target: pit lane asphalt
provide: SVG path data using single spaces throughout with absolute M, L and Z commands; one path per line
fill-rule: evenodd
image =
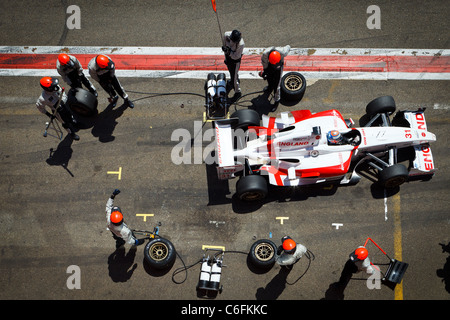
M 116 187 L 122 191 L 115 201 L 124 211 L 129 225 L 137 229 L 151 229 L 161 221 L 160 234 L 170 239 L 187 266 L 202 258 L 202 245 L 224 246 L 226 250 L 248 251 L 254 240 L 271 236 L 278 245 L 282 235 L 289 234 L 310 249 L 316 255 L 307 273 L 294 285 L 286 285 L 279 266 L 262 275 L 250 269 L 243 254 L 225 253 L 222 280 L 224 291 L 216 299 L 265 299 L 298 300 L 341 299 L 394 300 L 394 290 L 385 286 L 370 291 L 357 274 L 341 292 L 335 288 L 350 252 L 371 236 L 390 256 L 394 256 L 394 212 L 400 204 L 402 247 L 402 260 L 410 264 L 403 281 L 403 299 L 448 299 L 449 293 L 438 270 L 445 268 L 448 253 L 444 253 L 440 244 L 449 244 L 448 151 L 445 138 L 449 132 L 449 86 L 447 81 L 322 81 L 310 82 L 304 99 L 297 107 L 280 106 L 279 111 L 308 108 L 316 112 L 333 107 L 356 120 L 363 115 L 365 106 L 372 98 L 387 94 L 394 96 L 399 109 L 427 107 L 426 116 L 429 130 L 437 135 L 437 141 L 432 147 L 435 163 L 439 169 L 432 181 L 406 183 L 398 193 L 388 195 L 385 206 L 384 194 L 367 179 L 352 187 L 314 188 L 305 194 L 298 191 L 277 189 L 262 205 L 246 205 L 234 200 L 235 181 L 219 184 L 206 164 L 174 165 L 171 160 L 172 148 L 180 142 L 170 140 L 175 129 L 184 128 L 193 134 L 194 122 L 202 119 L 203 99 L 193 95 L 160 96 L 136 101 L 136 108 L 106 110 L 106 95 L 100 90 L 99 118 L 85 122 L 79 133 L 81 140 L 73 142 L 66 139 L 62 142 L 42 135 L 46 119 L 35 110 L 34 103 L 40 93 L 38 78 L 18 78 L 2 77 L 0 81 L 1 205 L 1 299 L 198 299 L 195 289 L 198 280 L 199 266 L 189 269 L 187 279 L 180 285 L 172 281 L 172 272 L 182 265 L 179 259 L 169 273 L 156 273 L 143 265 L 143 246 L 125 255 L 115 251 L 114 242 L 106 229 L 104 209 L 107 198 Z M 385 18 L 379 34 L 365 29 L 365 5 L 310 5 L 308 12 L 298 9 L 295 0 L 278 7 L 247 1 L 221 17 L 231 20 L 224 29 L 245 20 L 247 46 L 265 46 L 274 43 L 289 43 L 294 47 L 310 47 L 314 46 L 448 48 L 448 38 L 441 24 L 429 23 L 445 16 L 444 2 L 434 1 L 423 15 L 405 9 L 405 2 L 396 2 L 394 9 L 382 11 L 392 19 Z M 47 9 L 21 6 L 1 11 L 2 45 L 82 45 L 215 46 L 218 30 L 213 12 L 200 12 L 189 6 L 167 1 L 165 5 L 143 12 L 144 5 L 129 7 L 120 1 L 114 2 L 115 25 L 103 10 L 111 10 L 113 6 L 89 5 L 81 1 L 82 31 L 62 33 L 64 7 L 59 2 Z M 120 79 L 126 90 L 144 92 L 188 92 L 203 94 L 203 80 L 126 79 Z M 68 290 L 66 268 L 76 264 L 81 270 L 81 290 Z M 275 25 L 289 25 L 298 20 L 306 32 L 294 37 L 284 29 L 275 29 Z M 294 281 L 306 270 L 308 261 L 304 257 L 287 276 L 287 281 Z M 259 91 L 265 86 L 261 80 L 242 81 L 243 93 Z M 43 16 L 49 18 L 49 31 L 44 35 L 36 31 Z M 374 262 L 385 263 L 385 257 L 373 248 Z M 101 24 L 117 37 L 104 37 L 98 28 Z M 172 24 L 160 15 L 170 11 L 176 18 Z M 144 30 L 136 23 L 146 17 L 148 30 Z M 117 171 L 121 166 L 122 180 L 107 171 Z M 145 223 L 139 213 L 154 214 Z M 311 23 L 319 18 L 329 22 L 317 26 Z M 164 27 L 167 33 L 156 32 L 156 25 Z M 181 272 L 174 280 L 182 281 L 185 275 Z M 146 96 L 130 93 L 133 100 Z M 7 21 L 14 18 L 16 22 L 14 29 Z M 274 38 L 262 38 L 262 34 L 273 34 Z M 343 223 L 337 230 L 331 223 Z M 279 217 L 289 217 L 282 225 Z M 272 9 L 277 13 L 275 19 L 270 13 Z M 336 15 L 340 22 L 331 22 Z M 242 106 L 250 104 L 246 98 Z

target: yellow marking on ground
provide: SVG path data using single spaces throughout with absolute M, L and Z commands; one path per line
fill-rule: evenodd
M 280 220 L 280 224 L 283 225 L 284 224 L 284 220 L 289 220 L 289 217 L 276 217 L 277 220 Z
M 202 245 L 202 250 L 211 249 L 219 249 L 225 252 L 225 247 L 223 246 L 218 246 L 206 245 Z
M 117 174 L 118 176 L 118 180 L 121 180 L 122 171 L 122 167 L 119 167 L 119 171 L 107 171 L 107 174 Z
M 401 205 L 400 196 L 401 195 L 397 194 L 392 197 L 393 201 L 394 213 L 393 212 L 394 220 L 394 251 L 396 260 L 402 261 L 402 242 L 401 219 Z M 403 281 L 395 286 L 394 293 L 394 300 L 403 300 Z
M 334 98 L 333 100 L 332 96 L 335 90 L 339 83 L 340 82 L 336 80 L 332 80 L 334 81 L 331 81 L 331 86 L 328 92 L 328 96 L 326 98 L 322 99 L 324 103 L 328 104 L 332 104 L 334 102 Z
M 152 217 L 155 215 L 153 214 L 147 214 L 143 213 L 145 214 L 136 214 L 136 216 L 140 217 L 138 216 L 144 217 L 143 220 L 145 222 L 147 221 L 147 217 Z

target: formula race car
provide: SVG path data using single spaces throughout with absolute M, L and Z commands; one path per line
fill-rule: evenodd
M 435 168 L 429 144 L 437 139 L 435 135 L 427 130 L 423 108 L 413 111 L 399 111 L 391 118 L 396 109 L 395 102 L 391 96 L 382 96 L 371 101 L 366 107 L 366 124 L 361 127 L 353 128 L 354 123 L 353 119 L 344 119 L 340 112 L 334 109 L 316 113 L 306 110 L 283 112 L 276 117 L 262 116 L 262 124 L 258 113 L 250 109 L 237 110 L 227 119 L 215 121 L 215 133 L 218 179 L 227 179 L 240 176 L 236 186 L 236 194 L 242 200 L 250 201 L 264 199 L 268 193 L 268 183 L 278 186 L 298 186 L 322 183 L 356 184 L 361 179 L 356 170 L 363 165 L 374 171 L 379 184 L 386 188 L 395 188 L 413 177 L 425 180 L 434 176 Z M 397 155 L 401 152 L 408 155 L 409 165 L 405 166 L 399 161 Z

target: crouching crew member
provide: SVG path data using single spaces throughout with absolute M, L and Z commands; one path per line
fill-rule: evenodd
M 358 272 L 363 271 L 364 271 L 368 274 L 373 274 L 375 270 L 374 270 L 368 257 L 368 251 L 365 247 L 361 246 L 349 255 L 350 260 L 354 263 L 358 270 Z
M 98 55 L 89 62 L 88 67 L 90 76 L 99 83 L 102 87 L 109 95 L 108 102 L 115 104 L 118 99 L 117 93 L 124 101 L 125 105 L 131 108 L 134 108 L 134 105 L 121 85 L 115 74 L 115 65 L 113 61 L 108 56 L 104 55 Z
M 82 88 L 82 84 L 93 94 L 97 97 L 98 95 L 96 89 L 85 75 L 82 68 L 81 64 L 75 56 L 62 53 L 58 55 L 57 64 L 57 71 L 61 76 L 64 81 L 72 88 Z
M 74 140 L 79 140 L 79 136 L 75 132 L 75 127 L 76 121 L 74 120 L 70 109 L 66 106 L 67 96 L 59 85 L 59 79 L 52 77 L 43 77 L 40 81 L 40 86 L 44 89 L 37 101 L 36 104 L 37 109 L 42 113 L 48 116 L 51 120 L 55 118 L 59 120 L 70 136 Z M 46 109 L 47 106 L 51 112 Z
M 291 269 L 294 264 L 298 262 L 303 255 L 307 252 L 307 248 L 301 244 L 297 243 L 289 236 L 282 237 L 282 245 L 278 248 L 277 253 L 276 262 L 280 265 Z
M 116 189 L 114 191 L 108 199 L 106 205 L 106 215 L 107 225 L 108 229 L 112 232 L 113 237 L 116 241 L 116 248 L 118 248 L 124 244 L 127 243 L 131 245 L 140 245 L 144 243 L 145 239 L 137 239 L 131 230 L 124 221 L 123 215 L 120 208 L 114 205 L 114 199 L 116 195 L 120 193 L 120 190 Z

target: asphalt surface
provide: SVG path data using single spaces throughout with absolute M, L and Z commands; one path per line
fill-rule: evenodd
M 199 264 L 179 273 L 173 273 L 179 268 L 194 264 L 203 257 L 202 245 L 225 247 L 222 291 L 214 300 L 395 300 L 399 290 L 383 284 L 380 289 L 367 289 L 365 274 L 355 274 L 344 288 L 336 286 L 351 251 L 371 237 L 393 258 L 398 248 L 395 243 L 400 235 L 402 260 L 410 264 L 402 281 L 401 298 L 405 300 L 449 300 L 449 294 L 449 151 L 445 138 L 449 134 L 450 90 L 448 81 L 381 81 L 319 80 L 309 81 L 304 99 L 296 106 L 280 106 L 279 110 L 309 109 L 315 112 L 333 108 L 356 120 L 363 116 L 366 104 L 380 95 L 393 95 L 399 109 L 426 107 L 427 128 L 438 137 L 432 148 L 437 172 L 431 181 L 406 183 L 394 192 L 386 194 L 367 179 L 352 187 L 325 186 L 308 189 L 273 189 L 268 199 L 259 204 L 244 204 L 234 198 L 235 179 L 228 182 L 216 181 L 213 168 L 196 161 L 210 145 L 209 124 L 204 125 L 202 143 L 189 150 L 192 164 L 173 164 L 171 151 L 182 142 L 174 133 L 178 129 L 186 129 L 193 139 L 198 139 L 195 130 L 202 122 L 204 80 L 184 80 L 124 78 L 120 80 L 136 105 L 132 110 L 118 104 L 113 110 L 107 107 L 106 93 L 99 91 L 99 115 L 92 119 L 80 119 L 79 141 L 42 136 L 46 120 L 33 106 L 41 91 L 36 77 L 0 77 L 0 228 L 1 250 L 0 269 L 1 299 L 69 299 L 119 299 L 204 300 L 196 291 L 200 268 Z M 249 48 L 289 44 L 293 47 L 398 48 L 449 48 L 448 1 L 429 1 L 424 9 L 420 1 L 379 1 L 382 19 L 381 30 L 369 30 L 366 26 L 368 1 L 331 2 L 279 1 L 220 1 L 217 8 L 223 31 L 239 27 Z M 67 1 L 50 1 L 47 6 L 18 1 L 0 11 L 0 45 L 115 46 L 218 46 L 219 33 L 216 19 L 209 0 L 192 3 L 176 1 L 129 1 L 77 2 L 81 10 L 81 30 L 66 30 L 65 25 Z M 106 227 L 104 209 L 109 196 L 116 187 L 121 190 L 115 201 L 123 209 L 127 223 L 133 228 L 151 230 L 159 224 L 160 234 L 172 241 L 179 255 L 173 267 L 166 272 L 155 272 L 144 264 L 143 246 L 116 251 L 114 241 Z M 315 260 L 301 259 L 288 274 L 276 266 L 263 274 L 248 266 L 246 253 L 257 239 L 271 237 L 278 244 L 286 233 L 313 251 Z M 253 93 L 241 99 L 238 108 L 252 106 L 265 84 L 262 80 L 241 81 L 243 93 Z M 71 264 L 81 269 L 81 288 L 70 290 L 66 285 Z M 386 269 L 386 256 L 371 246 L 374 262 Z M 158 96 L 138 93 L 184 93 Z M 145 219 L 135 214 L 153 214 Z

